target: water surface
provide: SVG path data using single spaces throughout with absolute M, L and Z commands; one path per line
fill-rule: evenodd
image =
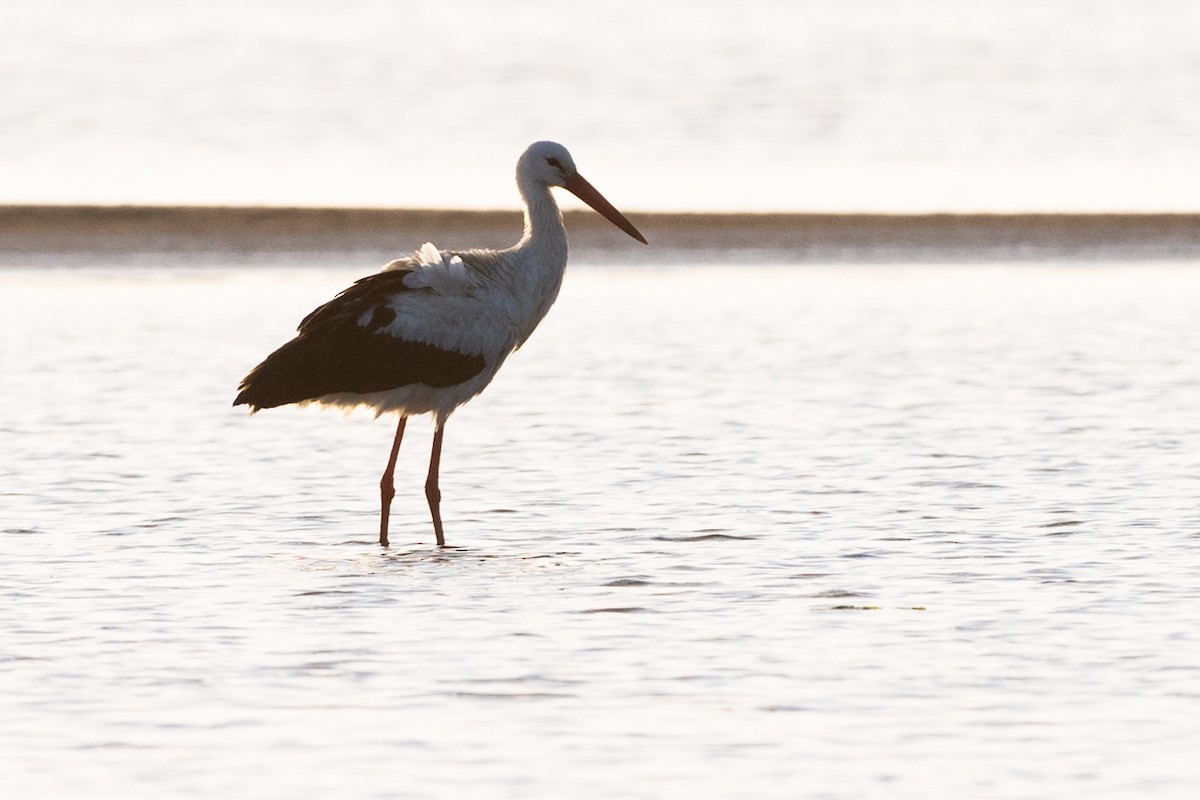
M 785 0 L 581 3 L 566 14 L 555 0 L 528 0 L 518 6 L 475 0 L 405 3 L 388 0 L 225 0 L 166 4 L 149 0 L 43 0 L 8 7 L 0 35 L 0 202 L 324 205 L 513 208 L 512 169 L 528 142 L 550 138 L 570 145 L 584 173 L 621 209 L 912 211 L 1195 210 L 1200 207 L 1200 104 L 1199 5 L 1191 0 L 904 0 Z
M 8 270 L 0 274 L 0 549 L 6 613 L 0 621 L 0 775 L 12 796 L 165 797 L 429 797 L 1192 797 L 1200 786 L 1198 682 L 1200 408 L 1200 276 L 1191 265 L 1072 265 L 571 267 L 559 306 L 485 393 L 450 420 L 441 480 L 449 548 L 434 547 L 421 489 L 431 429 L 412 423 L 401 453 L 390 550 L 375 545 L 378 481 L 392 433 L 391 421 L 286 408 L 249 417 L 230 406 L 239 377 L 285 338 L 301 316 L 365 270 L 323 262 L 286 269 Z

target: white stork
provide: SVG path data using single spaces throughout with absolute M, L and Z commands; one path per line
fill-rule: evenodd
M 502 250 L 440 251 L 429 242 L 412 255 L 390 262 L 378 273 L 358 281 L 300 321 L 297 336 L 270 355 L 242 380 L 234 405 L 246 404 L 254 411 L 290 404 L 373 408 L 377 415 L 394 412 L 400 417 L 387 466 L 381 479 L 380 545 L 388 546 L 388 525 L 395 464 L 408 416 L 429 413 L 435 416 L 435 429 L 425 490 L 438 546 L 445 543 L 440 511 L 439 464 L 445 423 L 453 410 L 484 390 L 509 355 L 526 341 L 557 298 L 567 260 L 567 235 L 550 187 L 566 188 L 632 237 L 647 245 L 641 233 L 577 172 L 572 156 L 561 144 L 543 141 L 532 144 L 517 161 L 516 181 L 525 206 L 524 234 L 515 246 Z

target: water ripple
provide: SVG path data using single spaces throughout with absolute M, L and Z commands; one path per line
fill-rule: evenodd
M 416 796 L 421 785 L 469 796 L 484 781 L 500 795 L 559 796 L 583 785 L 603 796 L 800 796 L 811 786 L 842 787 L 830 796 L 1051 794 L 1103 798 L 1175 793 L 1194 782 L 1197 567 L 1200 380 L 1189 366 L 1200 349 L 1200 278 L 1185 268 L 768 268 L 739 265 L 736 284 L 705 271 L 575 270 L 547 323 L 485 393 L 448 423 L 441 481 L 449 547 L 435 546 L 422 491 L 429 426 L 414 420 L 398 467 L 392 548 L 376 544 L 378 475 L 391 437 L 388 422 L 286 409 L 245 418 L 228 407 L 237 379 L 308 309 L 349 277 L 340 271 L 213 273 L 190 277 L 0 274 L 4 407 L 23 409 L 0 435 L 4 618 L 0 622 L 0 745 L 20 796 L 185 796 Z M 52 317 L 104 321 L 85 331 L 43 324 Z M 43 332 L 37 347 L 13 346 L 34 329 Z

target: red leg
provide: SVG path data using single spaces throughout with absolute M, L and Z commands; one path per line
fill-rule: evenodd
M 379 544 L 383 546 L 388 546 L 388 525 L 390 510 L 390 505 L 395 493 L 394 486 L 394 470 L 406 423 L 406 416 L 400 416 L 398 425 L 388 463 L 380 482 L 381 496 L 381 510 Z
M 438 483 L 441 451 L 444 427 L 444 423 L 439 420 L 435 430 L 427 480 L 425 486 L 426 495 L 431 512 L 437 544 L 445 545 L 440 509 L 440 503 L 441 495 Z

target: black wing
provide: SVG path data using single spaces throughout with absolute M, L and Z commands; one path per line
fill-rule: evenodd
M 298 335 L 269 356 L 243 379 L 233 405 L 248 404 L 255 410 L 309 400 L 336 393 L 373 393 L 418 383 L 437 388 L 458 385 L 479 373 L 485 366 L 483 355 L 470 355 L 438 348 L 422 342 L 408 341 L 380 332 L 394 321 L 397 313 L 386 305 L 389 298 L 398 292 L 429 291 L 407 287 L 402 280 L 412 270 L 389 270 L 361 279 L 327 303 L 314 310 L 300 323 Z M 368 311 L 372 315 L 365 326 L 358 322 Z

